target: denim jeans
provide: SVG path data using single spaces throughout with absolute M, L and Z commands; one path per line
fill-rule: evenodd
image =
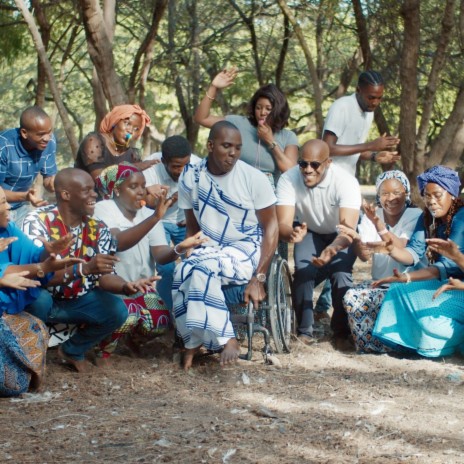
M 329 311 L 332 305 L 331 288 L 331 284 L 328 278 L 324 283 L 320 294 L 314 308 L 314 312 L 319 313 L 323 313 Z
M 113 294 L 97 288 L 80 297 L 66 300 L 54 299 L 47 289 L 42 289 L 38 298 L 30 305 L 24 309 L 44 322 L 57 323 L 68 323 L 82 325 L 73 336 L 62 344 L 62 349 L 66 355 L 77 360 L 83 360 L 86 352 L 123 325 L 127 318 L 128 312 L 123 300 Z
M 169 310 L 171 311 L 172 307 L 172 290 L 173 276 L 176 264 L 174 261 L 163 265 L 161 264 L 156 264 L 156 268 L 158 275 L 160 275 L 162 279 L 156 283 L 157 291 Z M 185 239 L 186 227 L 182 227 L 170 222 L 163 222 L 167 243 L 176 245 Z

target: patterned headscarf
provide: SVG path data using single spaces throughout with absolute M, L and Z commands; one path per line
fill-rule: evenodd
M 423 196 L 425 187 L 429 183 L 434 183 L 439 185 L 453 196 L 455 197 L 459 197 L 460 191 L 460 180 L 457 172 L 450 168 L 442 165 L 438 165 L 428 169 L 417 177 L 418 187 L 421 195 Z
M 101 171 L 95 182 L 97 188 L 100 193 L 105 199 L 109 199 L 113 198 L 114 189 L 120 185 L 135 172 L 141 172 L 138 168 L 132 164 L 127 162 L 123 162 L 118 165 L 112 165 Z
M 133 115 L 136 114 L 140 116 L 142 121 L 142 124 L 140 132 L 138 136 L 133 138 L 138 138 L 143 132 L 147 124 L 150 124 L 151 120 L 147 113 L 138 105 L 120 105 L 115 107 L 108 113 L 105 116 L 101 122 L 100 127 L 100 133 L 111 133 L 115 125 L 119 123 L 122 120 L 129 118 Z
M 386 171 L 381 174 L 377 177 L 375 186 L 376 190 L 376 202 L 378 206 L 381 206 L 380 199 L 379 190 L 382 183 L 387 180 L 391 179 L 395 179 L 399 181 L 404 186 L 406 194 L 406 207 L 410 206 L 411 202 L 410 195 L 410 183 L 408 179 L 405 174 L 401 171 L 397 170 L 389 170 L 391 171 Z

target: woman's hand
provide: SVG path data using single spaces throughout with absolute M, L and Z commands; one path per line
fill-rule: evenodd
M 431 239 L 425 239 L 431 251 L 436 252 L 454 261 L 458 260 L 463 258 L 462 254 L 459 249 L 456 243 L 449 239 L 445 240 L 437 238 Z
M 265 122 L 263 123 L 258 123 L 257 132 L 258 138 L 262 141 L 268 145 L 272 144 L 274 141 L 274 135 L 272 130 L 270 126 Z
M 194 235 L 187 238 L 178 244 L 176 247 L 177 252 L 182 254 L 186 254 L 187 258 L 191 253 L 193 249 L 208 241 L 209 239 L 205 237 L 202 237 L 202 232 L 199 232 Z
M 383 278 L 373 282 L 371 287 L 376 288 L 382 286 L 383 284 L 396 283 L 407 283 L 408 281 L 407 274 L 403 273 L 401 273 L 396 269 L 393 270 L 393 275 L 388 277 Z
M 140 292 L 144 294 L 154 289 L 153 282 L 161 279 L 161 276 L 152 276 L 148 278 L 142 278 L 135 281 L 125 283 L 122 290 L 124 295 L 129 296 L 138 292 Z
M 387 241 L 371 242 L 366 242 L 364 245 L 372 251 L 372 253 L 387 254 L 391 254 L 392 251 L 394 247 L 392 240 Z
M 351 228 L 341 224 L 340 224 L 336 226 L 336 228 L 339 234 L 341 234 L 345 235 L 349 237 L 354 241 L 361 241 L 361 237 L 360 236 L 356 231 Z
M 27 288 L 31 288 L 40 286 L 42 284 L 38 280 L 34 280 L 24 277 L 31 273 L 28 271 L 23 271 L 21 272 L 13 273 L 5 275 L 0 279 L 0 287 L 6 287 L 15 289 L 20 290 L 26 290 Z
M 463 282 L 459 279 L 454 278 L 450 277 L 447 284 L 442 285 L 434 294 L 432 298 L 433 300 L 435 299 L 444 292 L 450 290 L 464 290 L 464 282 Z
M 365 214 L 368 219 L 376 226 L 377 222 L 381 219 L 376 215 L 376 205 L 373 203 L 368 203 L 364 198 L 362 202 L 362 207 Z
M 161 189 L 158 199 L 155 203 L 155 210 L 154 214 L 160 221 L 166 213 L 168 208 L 169 208 L 176 202 L 178 197 L 176 193 L 169 198 L 167 198 L 167 190 Z
M 236 66 L 232 66 L 232 67 L 228 69 L 226 68 L 222 70 L 219 74 L 218 73 L 210 84 L 218 89 L 226 88 L 234 83 L 234 81 L 238 74 L 238 69 Z
M 17 237 L 8 237 L 4 238 L 0 238 L 0 252 L 4 251 L 8 248 L 10 244 L 18 239 Z

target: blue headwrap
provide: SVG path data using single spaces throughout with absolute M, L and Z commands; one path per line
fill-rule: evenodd
M 434 183 L 439 185 L 453 196 L 455 197 L 459 197 L 460 191 L 460 180 L 457 172 L 452 169 L 442 165 L 438 165 L 430 168 L 417 177 L 418 187 L 421 195 L 423 196 L 425 187 L 429 183 Z
M 379 192 L 380 187 L 383 182 L 390 179 L 395 179 L 399 181 L 404 186 L 406 195 L 406 206 L 410 206 L 411 202 L 410 195 L 410 184 L 408 179 L 405 174 L 401 171 L 397 170 L 389 170 L 391 171 L 386 171 L 381 174 L 377 177 L 375 186 L 376 190 L 376 202 L 378 206 L 381 206 Z

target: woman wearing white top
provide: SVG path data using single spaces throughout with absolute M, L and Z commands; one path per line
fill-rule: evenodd
M 396 246 L 404 248 L 413 232 L 418 219 L 422 212 L 419 208 L 411 207 L 410 196 L 410 184 L 405 174 L 397 170 L 385 172 L 378 176 L 376 183 L 376 202 L 379 207 L 363 202 L 363 208 L 365 213 L 358 226 L 358 233 L 351 231 L 354 241 L 356 253 L 361 260 L 366 261 L 372 256 L 372 279 L 376 280 L 393 274 L 393 270 L 404 271 L 405 267 L 388 255 L 385 247 L 376 245 L 379 242 L 391 242 Z M 380 341 L 372 337 L 372 330 L 387 288 L 372 288 L 369 280 L 360 285 L 349 290 L 346 294 L 344 300 L 344 306 L 347 311 L 350 328 L 358 351 L 367 352 L 384 352 L 389 350 Z M 347 228 L 341 227 L 345 233 L 351 233 Z

